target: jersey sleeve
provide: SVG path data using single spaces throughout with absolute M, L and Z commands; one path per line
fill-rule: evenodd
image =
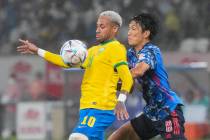
M 131 88 L 133 84 L 133 81 L 132 76 L 129 70 L 128 66 L 124 65 L 120 65 L 122 66 L 116 68 L 120 78 L 122 82 L 121 90 L 123 91 L 130 92 Z
M 117 46 L 112 46 L 112 48 L 110 50 L 110 60 L 114 69 L 116 69 L 118 73 L 120 78 L 122 81 L 122 85 L 121 90 L 128 92 L 130 92 L 130 90 L 132 86 L 133 82 L 131 74 L 128 67 L 127 59 L 126 50 L 124 46 L 120 44 L 114 44 Z
M 112 65 L 115 69 L 120 66 L 123 65 L 128 65 L 127 62 L 126 50 L 124 46 L 119 44 L 120 45 L 113 46 L 110 51 L 110 60 Z
M 144 62 L 145 63 L 149 65 L 150 67 L 150 69 L 154 69 L 156 64 L 156 61 L 154 53 L 150 51 L 145 51 L 141 53 L 140 53 L 138 57 L 138 63 Z
M 48 51 L 47 50 L 43 58 L 47 61 L 60 67 L 66 68 L 70 68 L 70 66 L 65 64 L 61 56 L 57 54 L 52 53 Z

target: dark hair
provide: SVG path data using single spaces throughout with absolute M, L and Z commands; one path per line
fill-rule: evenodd
M 146 13 L 142 13 L 138 15 L 133 17 L 134 18 L 131 18 L 130 22 L 133 21 L 134 21 L 140 25 L 143 31 L 149 30 L 150 32 L 150 34 L 149 39 L 152 40 L 154 38 L 158 31 L 158 24 L 157 20 L 153 15 Z

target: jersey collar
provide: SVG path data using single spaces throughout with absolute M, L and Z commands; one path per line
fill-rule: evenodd
M 111 40 L 107 40 L 100 43 L 100 45 L 104 45 L 111 42 L 117 40 L 115 39 L 109 39 Z
M 133 47 L 129 50 L 133 53 L 137 54 L 143 50 L 145 48 L 151 45 L 151 42 L 149 42 L 145 44 L 142 49 L 137 52 L 136 51 L 134 47 Z

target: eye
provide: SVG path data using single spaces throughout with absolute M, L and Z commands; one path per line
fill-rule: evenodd
M 132 30 L 136 30 L 137 29 L 136 26 L 132 26 L 131 28 Z
M 101 24 L 103 25 L 100 25 L 100 28 L 103 29 L 105 28 L 105 25 Z
M 129 26 L 128 30 L 134 30 L 138 29 L 134 26 L 130 27 Z

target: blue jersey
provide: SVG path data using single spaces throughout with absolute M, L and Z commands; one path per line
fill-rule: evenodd
M 162 58 L 160 50 L 158 47 L 151 43 L 148 43 L 144 45 L 144 47 L 140 51 L 136 52 L 134 48 L 130 48 L 127 55 L 128 57 L 129 66 L 130 68 L 134 68 L 137 63 L 143 62 L 149 65 L 150 69 L 146 71 L 142 77 L 137 77 L 138 82 L 142 85 L 143 98 L 144 98 L 146 102 L 146 106 L 144 108 L 144 112 L 147 117 L 155 121 L 164 119 L 165 117 L 169 115 L 169 113 L 173 111 L 177 105 L 178 104 L 183 104 L 181 100 L 174 91 L 171 90 L 168 80 L 168 76 L 165 69 Z

